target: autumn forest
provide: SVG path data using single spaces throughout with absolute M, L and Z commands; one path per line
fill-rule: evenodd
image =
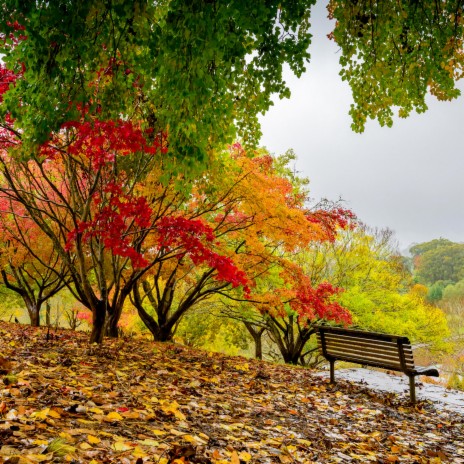
M 291 96 L 283 75 L 284 66 L 300 77 L 309 61 L 311 1 L 103 1 L 5 2 L 0 9 L 0 381 L 0 463 L 69 462 L 179 463 L 406 462 L 464 462 L 463 419 L 424 400 L 415 405 L 392 393 L 382 393 L 342 380 L 334 385 L 323 375 L 327 364 L 316 342 L 317 326 L 325 325 L 406 336 L 412 342 L 419 365 L 440 365 L 442 386 L 464 391 L 464 245 L 441 238 L 412 246 L 407 256 L 401 256 L 392 231 L 365 225 L 343 200 L 312 199 L 309 180 L 294 168 L 298 157 L 292 150 L 276 155 L 260 146 L 259 116 L 272 105 L 273 98 Z M 363 132 L 367 117 L 391 126 L 393 110 L 405 118 L 412 110 L 424 112 L 427 93 L 444 100 L 459 96 L 455 83 L 463 74 L 461 5 L 453 1 L 425 2 L 421 10 L 414 3 L 329 1 L 328 14 L 336 24 L 328 39 L 340 44 L 342 73 L 353 90 L 353 130 Z

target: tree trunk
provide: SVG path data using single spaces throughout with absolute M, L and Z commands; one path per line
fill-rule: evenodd
M 90 338 L 90 343 L 99 343 L 99 344 L 103 342 L 105 326 L 106 314 L 106 307 L 103 301 L 99 301 L 96 307 L 92 310 L 93 323 L 92 332 Z
M 49 327 L 50 327 L 51 323 L 50 317 L 51 309 L 50 304 L 47 300 L 46 307 L 46 326 Z
M 298 364 L 306 343 L 309 339 L 312 332 L 306 328 L 302 328 L 295 322 L 293 317 L 289 316 L 287 321 L 283 320 L 279 322 L 271 317 L 268 322 L 269 333 L 271 334 L 273 340 L 277 345 L 283 359 L 285 363 L 294 365 Z
M 179 318 L 166 318 L 167 311 L 163 312 L 160 308 L 155 308 L 158 317 L 158 321 L 156 320 L 144 309 L 138 288 L 136 285 L 133 290 L 133 294 L 134 298 L 133 303 L 136 308 L 139 315 L 144 324 L 153 335 L 154 341 L 158 341 L 162 342 L 171 341 L 174 335 L 175 329 L 174 331 L 175 324 Z M 144 290 L 148 293 L 150 289 L 144 281 Z M 168 303 L 172 304 L 172 297 Z M 154 304 L 152 300 L 152 305 Z
M 118 326 L 119 320 L 120 319 L 114 311 L 113 313 L 108 315 L 106 323 L 106 335 L 111 338 L 118 338 L 119 336 L 119 330 Z
M 248 322 L 244 322 L 245 325 L 248 331 L 252 337 L 254 341 L 255 347 L 255 358 L 257 359 L 261 359 L 261 361 L 263 356 L 262 351 L 262 336 L 265 330 L 265 328 L 260 327 L 262 328 L 256 329 L 254 328 L 252 323 Z
M 174 335 L 173 328 L 172 324 L 168 323 L 161 325 L 148 313 L 145 310 L 142 305 L 138 306 L 137 304 L 137 310 L 140 317 L 150 332 L 152 333 L 154 341 L 164 342 L 171 341 Z
M 299 361 L 300 353 L 301 352 L 295 352 L 291 350 L 287 350 L 283 352 L 281 352 L 285 363 L 288 364 L 297 365 Z
M 34 327 L 39 327 L 40 325 L 40 308 L 38 305 L 34 304 L 27 308 L 30 319 L 30 325 Z

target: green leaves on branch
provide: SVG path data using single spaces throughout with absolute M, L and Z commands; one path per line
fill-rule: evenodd
M 7 38 L 12 34 L 17 38 L 6 41 L 0 48 L 8 67 L 24 74 L 5 99 L 3 114 L 10 112 L 23 132 L 24 147 L 42 143 L 65 121 L 74 120 L 88 112 L 99 112 L 102 119 L 115 119 L 121 117 L 140 118 L 157 132 L 168 130 L 169 155 L 182 160 L 193 172 L 205 166 L 210 152 L 216 145 L 230 142 L 237 136 L 235 128 L 247 143 L 252 144 L 260 138 L 257 116 L 268 109 L 273 95 L 288 97 L 290 92 L 283 79 L 282 70 L 286 62 L 297 76 L 304 71 L 309 55 L 307 51 L 310 42 L 309 17 L 312 1 L 252 1 L 178 0 L 92 1 L 86 0 L 21 2 L 6 0 L 0 12 L 0 31 Z M 12 25 L 16 22 L 26 29 L 15 31 Z
M 449 100 L 461 95 L 454 82 L 463 76 L 463 54 L 462 50 L 464 18 L 462 2 L 458 0 L 432 1 L 401 1 L 387 0 L 378 2 L 364 1 L 331 0 L 329 6 L 330 14 L 338 21 L 332 36 L 341 49 L 342 55 L 340 59 L 342 79 L 347 81 L 351 87 L 354 100 L 350 113 L 353 119 L 352 128 L 358 132 L 363 132 L 367 118 L 377 119 L 381 125 L 391 126 L 393 122 L 393 108 L 398 108 L 399 117 L 407 117 L 413 109 L 420 113 L 426 111 L 425 95 L 429 92 L 441 100 Z

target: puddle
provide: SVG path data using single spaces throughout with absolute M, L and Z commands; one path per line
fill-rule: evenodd
M 383 372 L 360 368 L 353 368 L 349 369 L 341 369 L 335 371 L 335 379 L 340 378 L 354 382 L 361 383 L 368 388 L 376 390 L 399 393 L 409 397 L 409 380 L 407 376 L 403 375 L 399 376 L 387 374 Z M 421 381 L 421 377 L 416 377 L 416 396 L 417 400 L 428 400 L 434 403 L 438 408 L 441 406 L 449 410 L 464 414 L 464 392 L 448 389 L 442 386 L 428 383 Z M 329 372 L 324 371 L 320 375 L 325 377 L 329 377 Z

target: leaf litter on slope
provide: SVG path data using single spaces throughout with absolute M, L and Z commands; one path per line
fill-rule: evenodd
M 0 463 L 18 464 L 44 462 L 164 464 L 213 463 L 340 463 L 359 462 L 388 463 L 464 463 L 464 416 L 438 410 L 428 403 L 420 403 L 413 408 L 393 394 L 379 393 L 342 380 L 332 387 L 310 370 L 206 352 L 172 344 L 154 343 L 139 339 L 106 340 L 102 346 L 88 345 L 86 333 L 57 330 L 47 342 L 46 329 L 0 323 L 0 434 Z

